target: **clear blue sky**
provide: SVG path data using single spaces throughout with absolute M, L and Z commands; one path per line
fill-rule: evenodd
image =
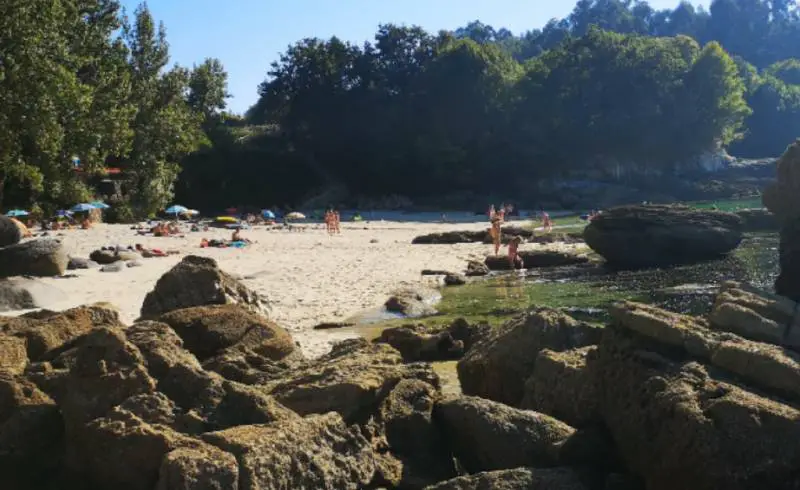
M 232 0 L 225 2 L 218 0 L 149 0 L 148 5 L 156 20 L 164 22 L 173 62 L 190 67 L 208 57 L 220 58 L 229 73 L 229 90 L 233 96 L 228 107 L 235 112 L 242 113 L 257 100 L 257 85 L 263 81 L 270 63 L 293 42 L 306 37 L 326 38 L 335 35 L 345 40 L 361 43 L 372 38 L 380 23 L 414 24 L 435 32 L 441 29 L 454 29 L 477 19 L 496 28 L 505 27 L 516 33 L 543 26 L 550 18 L 561 18 L 569 14 L 575 4 L 574 0 L 293 0 Z M 649 4 L 658 9 L 675 7 L 680 0 L 651 0 Z M 131 15 L 140 0 L 121 0 Z M 709 0 L 696 0 L 692 3 L 708 5 Z

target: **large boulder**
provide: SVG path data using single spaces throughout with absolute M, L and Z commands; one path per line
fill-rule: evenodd
M 82 306 L 59 312 L 31 315 L 3 319 L 0 323 L 0 332 L 25 339 L 26 343 L 28 356 L 31 361 L 37 361 L 49 356 L 65 345 L 96 328 L 103 327 L 118 329 L 125 328 L 119 318 L 119 311 L 107 303 L 98 303 L 93 305 Z
M 468 472 L 475 472 L 515 468 L 524 466 L 543 467 L 556 466 L 559 462 L 560 445 L 575 433 L 575 429 L 556 419 L 536 412 L 516 409 L 500 403 L 476 397 L 461 396 L 448 398 L 437 403 L 434 409 L 434 420 L 443 431 L 455 456 Z
M 780 273 L 775 283 L 775 291 L 779 294 L 790 298 L 795 301 L 800 301 L 800 139 L 788 147 L 777 163 L 777 180 L 765 189 L 762 195 L 763 204 L 776 216 L 781 226 L 779 250 Z
M 737 247 L 742 239 L 742 219 L 735 214 L 709 210 L 699 210 L 684 206 L 650 205 L 637 205 L 613 208 L 602 213 L 585 228 L 584 235 L 587 245 L 604 258 L 610 265 L 626 268 L 648 267 L 700 262 L 721 257 Z
M 11 245 L 0 249 L 0 277 L 25 276 L 31 276 L 46 277 L 63 275 L 67 269 L 69 258 L 63 246 L 59 241 L 50 239 L 40 239 Z
M 427 487 L 425 490 L 588 490 L 589 487 L 584 485 L 579 474 L 569 468 L 516 468 L 511 469 L 483 472 L 472 475 L 462 476 Z
M 11 219 L 5 216 L 0 215 L 0 247 L 5 247 L 16 244 L 22 239 L 22 233 L 20 227 Z
M 124 490 L 152 490 L 158 482 L 164 458 L 171 452 L 180 448 L 185 448 L 205 453 L 211 460 L 208 464 L 213 464 L 220 470 L 227 471 L 230 482 L 235 474 L 232 456 L 197 439 L 183 435 L 165 426 L 156 424 L 148 424 L 135 415 L 121 408 L 114 408 L 107 416 L 96 419 L 88 423 L 79 436 L 70 441 L 73 452 L 80 463 L 71 468 L 73 474 L 82 480 L 90 482 L 97 488 L 114 488 Z
M 6 311 L 45 308 L 53 303 L 65 300 L 67 297 L 65 293 L 57 287 L 29 278 L 14 277 L 0 280 L 0 312 Z
M 387 311 L 402 314 L 407 317 L 414 318 L 428 316 L 436 314 L 436 309 L 431 305 L 441 295 L 433 289 L 422 287 L 406 287 L 396 290 L 384 305 Z
M 393 327 L 384 329 L 379 337 L 373 341 L 377 343 L 385 343 L 392 346 L 400 352 L 406 362 L 445 360 L 460 358 L 464 352 L 464 343 L 454 339 L 449 330 L 444 330 L 428 333 L 421 327 L 410 325 L 405 326 Z
M 376 469 L 375 456 L 368 440 L 364 438 L 356 428 L 349 428 L 337 413 L 330 413 L 280 421 L 269 425 L 245 425 L 202 435 L 203 440 L 235 456 L 239 464 L 239 489 L 244 490 L 291 488 L 321 489 L 326 488 L 344 490 L 366 488 L 373 479 Z
M 53 400 L 29 381 L 22 377 L 0 372 L 0 470 L 3 474 L 4 487 L 15 488 L 12 482 L 18 479 L 23 481 L 37 478 L 55 471 L 60 463 L 58 454 L 61 447 L 63 432 L 63 423 L 58 408 Z M 20 488 L 40 488 L 28 482 L 29 486 L 20 486 Z
M 583 264 L 588 262 L 588 258 L 584 255 L 568 252 L 545 250 L 521 250 L 518 254 L 522 262 L 525 269 L 541 268 Z M 490 270 L 499 271 L 514 270 L 506 255 L 491 255 L 486 257 L 485 264 Z
M 247 349 L 273 360 L 279 360 L 295 352 L 294 341 L 286 330 L 262 316 L 254 313 L 239 304 L 217 305 L 193 307 L 172 311 L 160 317 L 159 321 L 168 325 L 182 338 L 184 347 L 194 354 L 199 360 L 203 361 L 217 355 L 227 348 L 234 346 Z
M 562 351 L 598 343 L 601 337 L 602 329 L 583 322 L 579 322 L 559 311 L 548 309 L 533 310 L 507 322 L 493 331 L 489 336 L 473 346 L 457 364 L 458 375 L 464 394 L 474 395 L 516 406 L 521 402 L 524 394 L 526 381 L 534 371 L 538 352 L 545 348 L 557 351 Z
M 391 458 L 396 458 L 399 463 L 400 469 L 395 481 L 387 478 L 394 486 L 401 488 L 418 489 L 456 475 L 451 452 L 443 435 L 434 422 L 432 415 L 435 403 L 442 397 L 440 391 L 430 384 L 419 380 L 407 379 L 399 382 L 381 404 L 375 419 L 366 427 L 373 432 L 373 438 L 385 437 L 386 448 Z
M 385 344 L 371 344 L 363 339 L 352 339 L 337 344 L 330 353 L 310 363 L 305 363 L 286 372 L 280 378 L 265 385 L 269 393 L 282 404 L 302 415 L 334 411 L 339 413 L 348 423 L 366 420 L 370 414 L 375 412 L 383 399 L 396 384 L 404 379 L 419 379 L 438 387 L 439 379 L 428 364 L 404 364 L 399 352 Z
M 644 478 L 647 490 L 663 490 L 681 488 L 703 490 L 722 489 L 736 490 L 770 488 L 800 488 L 800 446 L 796 443 L 800 435 L 800 411 L 791 406 L 744 389 L 739 385 L 715 379 L 711 370 L 696 362 L 670 361 L 667 355 L 674 355 L 674 345 L 664 344 L 617 326 L 608 326 L 599 349 L 595 368 L 598 374 L 599 410 L 628 469 Z
M 583 427 L 597 420 L 597 401 L 596 382 L 593 371 L 587 367 L 588 360 L 596 354 L 596 345 L 582 348 L 558 352 L 547 349 L 542 350 L 537 357 L 533 373 L 526 382 L 524 396 L 521 403 L 521 408 L 533 410 L 550 415 L 566 422 L 575 427 Z
M 233 277 L 221 270 L 214 259 L 190 255 L 186 257 L 158 280 L 154 289 L 146 295 L 140 312 L 142 319 L 154 319 L 165 313 L 184 308 L 199 306 L 237 304 L 257 314 L 264 314 L 268 307 L 263 298 Z

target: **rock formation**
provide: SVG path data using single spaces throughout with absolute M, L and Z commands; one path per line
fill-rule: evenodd
M 610 265 L 626 268 L 634 268 L 693 263 L 721 257 L 737 247 L 742 239 L 742 219 L 735 214 L 708 210 L 698 210 L 683 206 L 648 205 L 618 207 L 607 210 L 591 221 L 584 231 L 584 237 L 588 246 L 605 258 Z
M 780 264 L 781 270 L 775 284 L 776 293 L 800 302 L 800 139 L 791 144 L 777 162 L 777 181 L 765 189 L 762 198 L 764 205 L 776 216 L 780 223 Z
M 63 246 L 59 241 L 51 239 L 39 239 L 0 248 L 0 277 L 25 276 L 49 277 L 63 275 L 67 269 L 69 258 Z

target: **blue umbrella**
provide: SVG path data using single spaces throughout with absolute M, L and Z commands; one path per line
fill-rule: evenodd
M 27 211 L 16 209 L 7 212 L 6 215 L 8 217 L 22 217 L 30 215 Z
M 89 203 L 96 208 L 101 209 L 107 209 L 112 207 L 101 201 L 92 201 L 94 202 Z
M 262 216 L 265 218 L 271 219 L 275 219 L 276 217 L 274 213 L 270 210 L 266 209 L 264 210 L 262 210 Z
M 80 203 L 71 208 L 71 211 L 76 212 L 87 212 L 95 209 L 97 208 L 93 205 L 88 203 Z
M 178 214 L 182 214 L 186 213 L 190 210 L 189 209 L 181 205 L 173 205 L 165 210 L 166 213 L 178 215 Z

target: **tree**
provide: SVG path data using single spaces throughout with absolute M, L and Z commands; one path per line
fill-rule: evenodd
M 215 58 L 207 58 L 202 64 L 193 68 L 189 80 L 188 104 L 194 111 L 202 115 L 204 121 L 209 122 L 217 118 L 227 105 L 227 100 L 230 96 L 227 90 L 227 83 L 228 75 L 223 66 L 221 61 Z
M 124 25 L 124 32 L 130 51 L 129 63 L 131 72 L 132 86 L 130 101 L 137 109 L 131 123 L 135 130 L 131 152 L 122 164 L 132 178 L 133 191 L 130 196 L 135 207 L 144 214 L 151 214 L 164 207 L 173 196 L 173 185 L 180 171 L 179 161 L 186 155 L 200 148 L 205 139 L 200 128 L 202 116 L 193 112 L 184 97 L 189 89 L 189 71 L 178 66 L 163 72 L 169 61 L 168 45 L 166 41 L 166 32 L 162 24 L 158 28 L 145 4 L 136 9 L 134 23 Z

